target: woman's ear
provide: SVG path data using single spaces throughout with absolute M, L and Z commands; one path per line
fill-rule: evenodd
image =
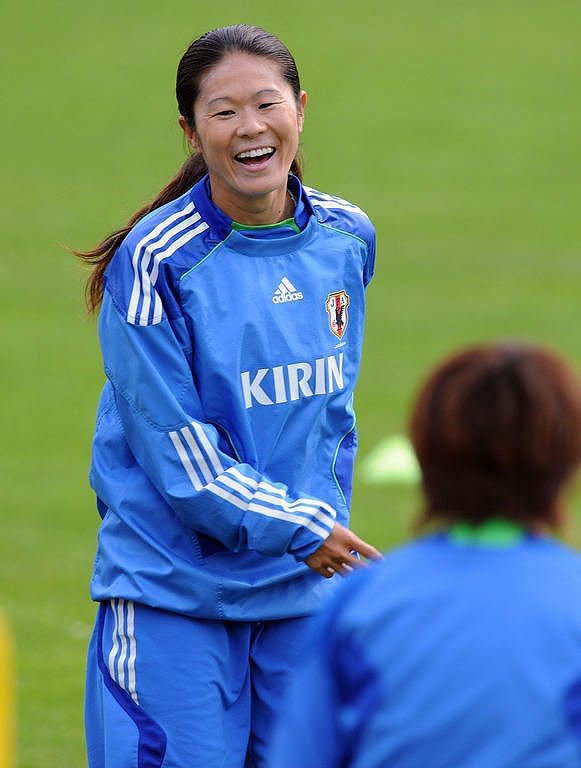
M 308 98 L 307 94 L 303 89 L 299 96 L 298 122 L 299 133 L 303 131 L 304 119 L 305 110 Z
M 194 152 L 199 152 L 199 147 L 196 134 L 189 122 L 184 116 L 180 115 L 178 122 L 180 126 L 184 133 L 186 140 Z

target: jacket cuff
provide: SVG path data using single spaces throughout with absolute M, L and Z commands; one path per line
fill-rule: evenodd
M 291 544 L 288 550 L 297 560 L 302 561 L 306 559 L 318 549 L 319 549 L 327 538 L 322 538 L 305 527 L 301 527 L 297 532 L 291 541 Z

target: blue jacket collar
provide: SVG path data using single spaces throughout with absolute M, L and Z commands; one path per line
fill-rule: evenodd
M 226 238 L 232 230 L 232 219 L 225 214 L 222 210 L 215 205 L 211 198 L 211 193 L 209 177 L 207 174 L 196 183 L 191 190 L 191 197 L 203 220 L 208 223 L 218 242 Z M 294 214 L 294 219 L 299 229 L 304 230 L 314 213 L 310 202 L 300 181 L 296 176 L 289 174 L 288 181 L 288 188 L 296 203 Z

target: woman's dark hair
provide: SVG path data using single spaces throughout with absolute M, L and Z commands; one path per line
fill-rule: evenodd
M 194 128 L 194 105 L 198 96 L 201 76 L 220 62 L 227 53 L 241 52 L 270 59 L 280 64 L 282 76 L 291 87 L 298 101 L 301 91 L 299 75 L 294 59 L 284 44 L 274 35 L 258 27 L 240 24 L 215 29 L 204 34 L 191 44 L 179 62 L 176 81 L 176 94 L 180 115 Z M 94 249 L 89 251 L 73 251 L 85 262 L 94 266 L 86 286 L 86 297 L 89 311 L 94 312 L 101 303 L 103 292 L 103 274 L 114 253 L 132 227 L 149 212 L 179 197 L 194 185 L 208 171 L 202 155 L 191 154 L 175 176 L 158 194 L 155 198 L 132 215 L 126 226 L 111 233 Z M 302 169 L 300 159 L 297 155 L 292 162 L 290 171 L 302 180 Z
M 463 522 L 476 525 L 492 517 L 504 517 L 527 527 L 540 523 L 554 528 L 559 526 L 559 499 L 564 485 L 581 463 L 581 378 L 561 357 L 548 349 L 520 344 L 469 347 L 445 360 L 430 374 L 420 390 L 411 413 L 409 432 L 421 469 L 425 508 L 418 524 Z

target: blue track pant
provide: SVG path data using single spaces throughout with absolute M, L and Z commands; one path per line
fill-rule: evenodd
M 115 600 L 100 606 L 88 656 L 85 717 L 89 768 L 260 768 L 265 765 L 265 754 L 274 715 L 279 708 L 281 692 L 298 659 L 310 617 L 262 622 L 224 622 L 195 619 L 122 600 Z

